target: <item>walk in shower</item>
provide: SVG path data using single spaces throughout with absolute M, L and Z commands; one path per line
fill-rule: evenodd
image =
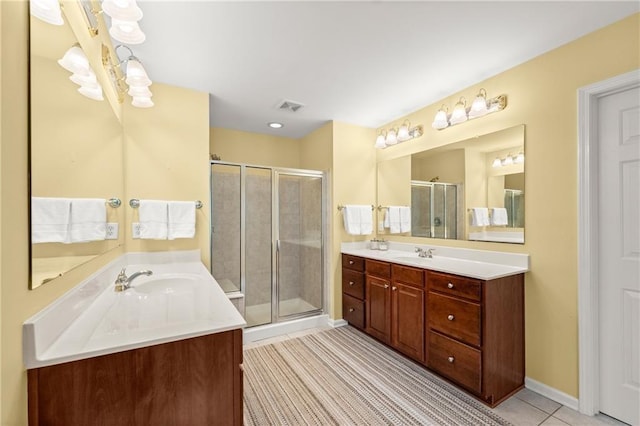
M 514 228 L 524 228 L 524 191 L 513 189 L 504 189 L 504 205 L 507 211 L 508 222 L 507 227 Z
M 211 166 L 211 273 L 229 295 L 242 294 L 244 303 L 237 304 L 249 327 L 285 321 L 322 313 L 324 298 L 324 239 L 326 223 L 324 210 L 325 202 L 325 178 L 323 172 L 304 170 L 276 168 L 212 161 Z
M 411 206 L 412 222 L 411 226 L 412 236 L 423 237 L 449 239 L 456 239 L 458 236 L 458 195 L 459 197 L 458 185 L 449 183 L 431 182 L 411 180 Z

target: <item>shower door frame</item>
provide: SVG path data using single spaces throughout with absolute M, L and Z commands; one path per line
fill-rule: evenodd
M 459 234 L 458 226 L 460 212 L 459 199 L 460 185 L 458 184 L 441 182 L 434 182 L 415 180 L 410 180 L 410 187 L 430 187 L 430 234 L 429 238 L 457 239 Z M 435 187 L 436 185 L 445 186 L 451 186 L 456 188 L 456 206 L 455 210 L 456 214 L 456 219 L 455 223 L 456 229 L 455 236 L 451 238 L 448 227 L 445 224 L 449 222 L 446 214 L 447 210 L 447 191 L 444 189 L 444 204 L 443 208 L 445 213 L 444 218 L 445 223 L 444 227 L 444 237 L 435 237 L 434 207 Z
M 326 259 L 328 259 L 326 251 L 328 246 L 327 217 L 327 173 L 322 171 L 292 168 L 277 167 L 231 162 L 219 160 L 210 160 L 210 167 L 210 245 L 210 257 L 212 265 L 214 253 L 213 235 L 214 231 L 213 227 L 214 203 L 212 190 L 213 186 L 213 165 L 219 165 L 239 167 L 240 191 L 240 291 L 245 297 L 244 309 L 246 313 L 246 252 L 247 248 L 246 235 L 246 168 L 271 170 L 271 224 L 272 228 L 271 237 L 271 258 L 272 262 L 271 281 L 271 322 L 254 326 L 263 326 L 321 314 L 327 311 L 327 270 Z M 320 249 L 321 275 L 321 287 L 320 291 L 321 297 L 320 308 L 304 312 L 283 316 L 279 315 L 279 279 L 278 275 L 279 259 L 279 205 L 278 188 L 280 174 L 309 177 L 317 177 L 321 179 L 321 245 Z M 214 271 L 210 267 L 212 276 Z

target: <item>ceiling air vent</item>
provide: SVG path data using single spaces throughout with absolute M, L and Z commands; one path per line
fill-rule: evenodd
M 284 100 L 277 104 L 276 108 L 280 110 L 285 110 L 293 112 L 296 112 L 303 108 L 303 104 L 298 103 L 290 100 Z

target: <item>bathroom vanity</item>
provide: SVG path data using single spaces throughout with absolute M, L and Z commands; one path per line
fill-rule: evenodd
M 200 261 L 199 251 L 127 254 L 101 270 L 23 324 L 24 359 L 28 372 L 28 405 L 30 425 L 125 425 L 174 424 L 204 425 L 221 424 L 242 425 L 242 328 L 245 324 L 244 320 Z M 153 270 L 153 275 L 136 278 L 129 290 L 114 292 L 114 280 L 121 268 L 128 265 L 127 273 L 148 269 Z
M 422 258 L 408 250 L 412 245 L 395 244 L 394 249 L 384 252 L 367 249 L 357 243 L 344 244 L 342 250 L 343 318 L 353 326 L 372 336 L 466 390 L 490 406 L 495 406 L 524 386 L 524 274 L 528 269 L 528 255 L 523 255 L 461 249 L 437 248 L 435 252 L 446 252 L 431 258 Z

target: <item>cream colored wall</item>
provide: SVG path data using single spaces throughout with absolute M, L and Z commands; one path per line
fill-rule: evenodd
M 332 168 L 333 136 L 333 123 L 330 122 L 310 133 L 297 141 L 299 149 L 300 168 L 304 169 L 325 171 L 330 172 Z
M 2 271 L 3 258 L 2 251 L 2 244 L 0 244 L 0 423 L 2 420 L 2 412 L 1 393 L 2 373 L 1 369 L 2 363 L 2 333 L 1 329 L 2 319 L 2 294 L 1 285 L 3 276 Z M 3 166 L 2 157 L 2 145 L 3 137 L 1 129 L 2 129 L 3 119 L 1 110 L 4 108 L 4 102 L 0 101 L 0 188 L 2 188 L 2 181 L 3 183 L 2 174 Z M 0 195 L 0 241 L 2 241 L 3 232 L 2 207 L 4 203 L 4 199 Z M 3 73 L 3 68 L 0 64 L 0 99 L 4 99 L 2 97 L 3 92 L 2 88 L 4 84 L 2 79 Z M 0 58 L 3 57 L 3 35 L 1 29 L 0 32 Z M 0 29 L 2 28 L 2 7 L 0 4 Z
M 151 108 L 134 108 L 126 101 L 123 112 L 125 135 L 125 187 L 127 224 L 138 222 L 138 211 L 128 207 L 128 199 L 201 200 L 204 206 L 196 212 L 196 235 L 195 239 L 159 240 L 149 240 L 131 239 L 131 228 L 126 229 L 126 246 L 128 252 L 200 249 L 203 262 L 208 266 L 210 261 L 210 228 L 209 157 L 208 94 L 158 83 L 153 86 L 155 107 Z
M 464 182 L 465 159 L 463 148 L 444 152 L 432 157 L 412 159 L 411 174 L 411 180 L 417 180 L 428 181 L 435 177 L 439 177 L 439 182 L 448 183 L 460 183 Z
M 300 168 L 300 149 L 298 140 L 289 138 L 221 128 L 210 128 L 210 153 L 219 155 L 222 161 L 277 167 Z
M 572 396 L 578 397 L 577 248 L 577 88 L 640 68 L 640 14 L 636 14 L 452 95 L 410 115 L 411 123 L 425 123 L 425 135 L 419 139 L 378 152 L 378 160 L 404 155 L 524 123 L 526 127 L 526 240 L 524 245 L 454 241 L 446 241 L 448 245 L 483 249 L 530 253 L 532 270 L 526 274 L 526 376 Z M 431 130 L 430 124 L 442 102 L 452 106 L 460 96 L 471 97 L 483 86 L 490 95 L 507 94 L 509 104 L 505 110 L 440 131 Z M 424 243 L 424 239 L 404 238 L 406 242 Z M 434 240 L 433 244 L 445 243 Z

